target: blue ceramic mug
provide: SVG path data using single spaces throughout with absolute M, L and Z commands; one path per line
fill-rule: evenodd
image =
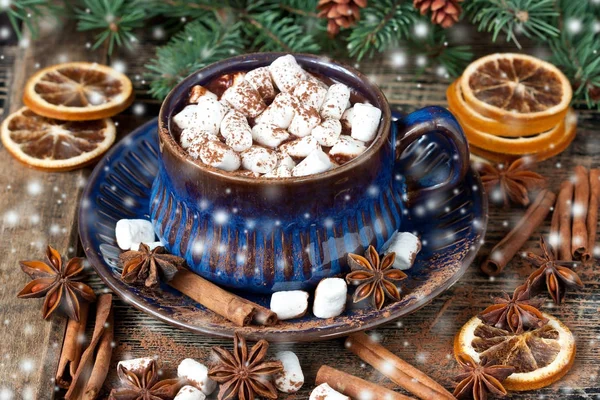
M 362 253 L 369 244 L 379 248 L 397 230 L 402 229 L 405 216 L 405 201 L 409 196 L 417 201 L 440 189 L 458 184 L 467 172 L 469 158 L 467 142 L 457 121 L 447 110 L 439 107 L 428 107 L 412 113 L 396 123 L 392 122 L 390 107 L 382 91 L 357 70 L 314 55 L 294 54 L 297 61 L 306 70 L 339 81 L 356 90 L 372 104 L 382 110 L 382 119 L 375 140 L 363 154 L 338 168 L 319 174 L 303 177 L 271 179 L 236 176 L 196 162 L 179 146 L 176 130 L 171 129 L 171 117 L 186 105 L 190 90 L 195 85 L 204 85 L 221 75 L 266 66 L 283 53 L 257 53 L 231 58 L 211 65 L 191 75 L 175 87 L 163 102 L 159 117 L 160 166 L 151 193 L 151 217 L 157 234 L 171 253 L 184 257 L 192 270 L 213 282 L 241 290 L 264 293 L 276 291 L 314 288 L 321 279 L 341 275 L 347 271 L 346 253 Z M 443 135 L 449 152 L 455 156 L 448 163 L 448 175 L 446 181 L 408 193 L 406 182 L 395 160 L 411 143 L 427 133 Z

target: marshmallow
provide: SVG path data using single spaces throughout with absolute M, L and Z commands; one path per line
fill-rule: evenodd
M 160 246 L 165 246 L 163 245 L 165 244 L 160 241 L 153 241 L 155 242 L 144 243 L 145 245 L 149 247 L 150 250 L 154 250 L 156 248 Z M 133 250 L 138 251 L 142 243 L 132 243 L 130 250 Z
M 239 112 L 232 109 L 222 120 L 220 128 L 221 135 L 225 138 L 225 143 L 238 153 L 246 150 L 252 146 L 252 131 L 245 116 Z
M 151 243 L 155 241 L 155 235 L 152 223 L 150 221 L 141 219 L 121 219 L 116 223 L 115 230 L 116 241 L 119 247 L 123 250 L 130 250 L 133 244 L 146 243 Z
M 185 380 L 196 388 L 200 390 L 208 397 L 215 389 L 217 385 L 215 381 L 211 380 L 208 376 L 208 368 L 204 365 L 190 358 L 188 358 L 181 361 L 177 369 L 177 376 Z
M 242 81 L 237 85 L 230 87 L 223 93 L 222 98 L 236 110 L 240 112 L 245 116 L 253 118 L 257 116 L 265 110 L 266 106 L 259 93 L 248 81 Z
M 263 175 L 263 177 L 268 178 L 283 178 L 292 177 L 292 170 L 286 167 L 287 166 L 280 166 L 268 173 Z
M 227 108 L 223 106 L 220 102 L 209 97 L 204 96 L 199 99 L 197 104 L 192 104 L 187 106 L 180 112 L 173 117 L 173 121 L 182 129 L 194 127 L 200 131 L 203 131 L 215 135 L 219 134 L 218 133 L 221 121 L 227 112 Z
M 282 167 L 287 169 L 291 171 L 296 165 L 296 164 L 292 158 L 288 155 L 284 153 L 280 152 L 277 153 L 278 159 L 278 167 Z
M 299 83 L 295 88 L 293 94 L 303 105 L 307 106 L 320 110 L 328 91 L 326 86 L 320 85 L 315 82 L 311 80 L 306 80 Z
M 306 73 L 297 62 L 295 58 L 291 55 L 287 55 L 278 58 L 268 67 L 274 82 L 281 92 L 292 92 L 295 87 L 303 80 L 307 79 L 307 75 Z
M 287 140 L 290 136 L 286 130 L 278 127 L 274 125 L 262 123 L 257 123 L 252 129 L 252 139 L 257 143 L 270 148 L 276 148 L 283 142 Z
M 194 145 L 198 146 L 210 140 L 215 140 L 218 138 L 216 136 L 208 132 L 202 130 L 196 127 L 189 127 L 182 130 L 180 138 L 180 142 L 182 147 L 186 149 Z
M 299 318 L 305 315 L 308 307 L 308 300 L 309 294 L 304 291 L 297 290 L 293 291 L 282 291 L 273 293 L 270 302 L 270 309 L 277 314 L 278 320 L 285 320 Z
M 296 177 L 300 176 L 304 176 L 321 173 L 330 170 L 333 166 L 327 154 L 320 149 L 317 149 L 312 151 L 309 155 L 292 170 L 292 175 Z
M 127 377 L 121 373 L 121 367 L 138 375 L 139 375 L 148 367 L 150 363 L 154 359 L 150 358 L 138 358 L 134 359 L 119 361 L 117 365 L 117 374 L 120 380 L 124 383 L 129 381 Z
M 218 100 L 218 96 L 210 91 L 204 87 L 200 85 L 195 85 L 190 89 L 189 103 L 196 103 L 200 100 L 199 99 L 203 97 L 210 98 L 214 100 Z
M 351 132 L 351 136 L 356 139 L 366 142 L 372 141 L 376 136 L 382 113 L 380 109 L 369 104 L 363 103 L 358 103 L 353 106 L 354 111 L 353 112 Z
M 366 144 L 349 136 L 345 135 L 341 135 L 330 150 L 329 155 L 333 160 L 339 164 L 345 163 L 353 159 L 364 152 L 367 148 Z
M 209 141 L 199 146 L 192 146 L 188 148 L 188 154 L 197 159 L 199 158 L 204 164 L 226 171 L 234 171 L 240 168 L 241 163 L 240 156 L 231 148 L 222 142 L 216 141 Z
M 323 383 L 314 389 L 311 393 L 309 400 L 351 400 L 350 397 L 344 395 L 336 391 L 330 387 L 327 383 Z
M 245 80 L 249 82 L 258 92 L 265 102 L 270 102 L 275 98 L 276 93 L 268 67 L 261 67 L 248 72 L 245 76 Z
M 312 152 L 321 148 L 316 138 L 312 136 L 307 136 L 302 138 L 287 142 L 279 146 L 279 150 L 284 153 L 292 157 L 299 158 L 303 158 L 308 156 Z
M 393 252 L 395 253 L 395 260 L 393 266 L 393 268 L 404 270 L 411 268 L 417 255 L 421 249 L 421 242 L 418 237 L 408 232 L 401 232 L 396 231 L 386 243 L 382 246 L 382 253 L 386 255 Z
M 275 359 L 281 361 L 283 367 L 283 371 L 277 374 L 274 382 L 277 389 L 281 392 L 290 394 L 295 393 L 304 385 L 304 375 L 298 358 L 296 354 L 290 351 L 282 351 L 275 354 Z
M 296 113 L 296 109 L 299 106 L 297 100 L 291 95 L 287 93 L 279 93 L 263 113 L 256 118 L 256 123 L 262 123 L 275 125 L 281 128 L 285 129 L 289 127 Z
M 257 146 L 253 146 L 241 154 L 242 166 L 247 170 L 262 174 L 268 173 L 275 169 L 278 161 L 276 153 L 271 150 Z
M 316 317 L 325 319 L 338 316 L 345 310 L 347 291 L 347 286 L 345 281 L 340 278 L 327 278 L 320 281 L 315 292 L 315 297 L 313 305 L 313 313 Z
M 312 130 L 311 135 L 316 138 L 320 145 L 327 147 L 331 147 L 335 144 L 340 136 L 342 128 L 339 120 L 333 119 L 327 119 L 319 125 Z
M 350 135 L 351 133 L 352 124 L 354 113 L 354 109 L 353 107 L 345 110 L 340 120 L 342 127 L 342 133 L 345 134 Z
M 304 137 L 310 134 L 315 127 L 322 121 L 319 114 L 315 108 L 304 106 L 297 109 L 295 114 L 289 126 L 288 131 L 297 137 Z
M 189 385 L 184 385 L 179 391 L 173 400 L 205 400 L 206 396 L 203 392 L 198 389 L 194 387 Z
M 339 120 L 346 109 L 350 96 L 350 90 L 345 84 L 337 83 L 330 86 L 327 93 L 320 110 L 321 117 L 324 119 L 335 119 Z

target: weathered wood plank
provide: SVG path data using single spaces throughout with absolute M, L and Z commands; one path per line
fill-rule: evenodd
M 29 279 L 20 270 L 18 261 L 23 259 L 42 258 L 46 244 L 50 244 L 65 255 L 74 256 L 78 241 L 76 216 L 82 185 L 89 171 L 81 170 L 68 173 L 50 173 L 32 170 L 17 162 L 3 147 L 0 151 L 0 203 L 0 233 L 4 239 L 0 244 L 0 278 L 2 282 L 0 293 L 0 353 L 2 357 L 0 364 L 1 388 L 13 393 L 16 398 L 51 399 L 55 391 L 53 380 L 62 344 L 66 320 L 60 316 L 47 321 L 41 319 L 42 300 L 17 300 L 16 295 Z M 9 107 L 4 109 L 4 116 L 20 108 L 24 82 L 39 68 L 68 60 L 85 60 L 101 62 L 105 60 L 104 49 L 94 52 L 85 48 L 85 37 L 76 34 L 74 25 L 69 25 L 51 34 L 45 35 L 27 47 L 14 49 L 14 63 L 9 81 Z

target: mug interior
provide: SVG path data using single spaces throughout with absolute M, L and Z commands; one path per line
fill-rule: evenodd
M 387 100 L 379 88 L 368 79 L 365 75 L 353 68 L 333 61 L 325 57 L 308 54 L 289 53 L 253 53 L 223 60 L 212 64 L 190 75 L 176 86 L 169 94 L 161 106 L 159 117 L 159 135 L 166 146 L 170 147 L 173 152 L 187 161 L 192 163 L 202 170 L 237 180 L 243 180 L 249 182 L 265 181 L 270 182 L 283 180 L 287 182 L 300 181 L 322 177 L 327 177 L 344 172 L 356 166 L 375 152 L 386 142 L 390 128 L 391 112 Z M 347 85 L 351 89 L 353 99 L 361 99 L 370 103 L 382 111 L 382 119 L 379 125 L 377 135 L 365 152 L 350 161 L 328 171 L 322 173 L 299 177 L 275 178 L 257 178 L 247 177 L 217 169 L 199 162 L 191 157 L 179 144 L 179 129 L 175 129 L 171 126 L 172 116 L 180 112 L 188 103 L 189 94 L 192 87 L 196 85 L 206 85 L 213 80 L 227 74 L 238 72 L 247 72 L 253 69 L 270 65 L 277 58 L 288 54 L 292 54 L 303 69 L 320 77 L 324 77 L 333 81 Z

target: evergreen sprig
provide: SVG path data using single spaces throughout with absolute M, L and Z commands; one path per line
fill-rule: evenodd
M 470 0 L 465 3 L 465 11 L 471 17 L 471 21 L 477 26 L 479 31 L 493 32 L 493 41 L 496 41 L 500 33 L 504 33 L 508 42 L 512 41 L 520 48 L 521 46 L 516 35 L 520 33 L 529 38 L 540 39 L 544 40 L 553 37 L 557 37 L 560 33 L 559 29 L 551 24 L 550 20 L 558 15 L 555 6 L 556 0 Z
M 108 54 L 112 54 L 115 44 L 119 46 L 130 46 L 136 39 L 132 32 L 134 29 L 142 27 L 146 18 L 146 15 L 143 8 L 136 6 L 136 2 L 125 0 L 82 0 L 83 8 L 77 9 L 78 26 L 79 31 L 96 30 L 100 31 L 95 37 L 96 41 L 92 47 L 95 49 L 104 43 L 108 41 Z
M 183 79 L 193 72 L 219 60 L 243 53 L 245 43 L 241 35 L 240 23 L 225 27 L 214 21 L 208 20 L 206 21 L 196 21 L 188 23 L 182 31 L 174 36 L 167 45 L 158 48 L 156 57 L 145 67 L 150 71 L 148 78 L 150 85 L 150 93 L 157 98 L 164 98 L 173 87 Z
M 23 23 L 31 33 L 31 34 L 34 39 L 38 37 L 39 29 L 39 23 L 42 17 L 54 15 L 58 10 L 58 8 L 50 2 L 46 0 L 13 0 L 8 2 L 3 2 L 3 4 L 0 8 L 0 12 L 6 12 L 10 22 L 19 39 L 22 39 L 21 23 Z

